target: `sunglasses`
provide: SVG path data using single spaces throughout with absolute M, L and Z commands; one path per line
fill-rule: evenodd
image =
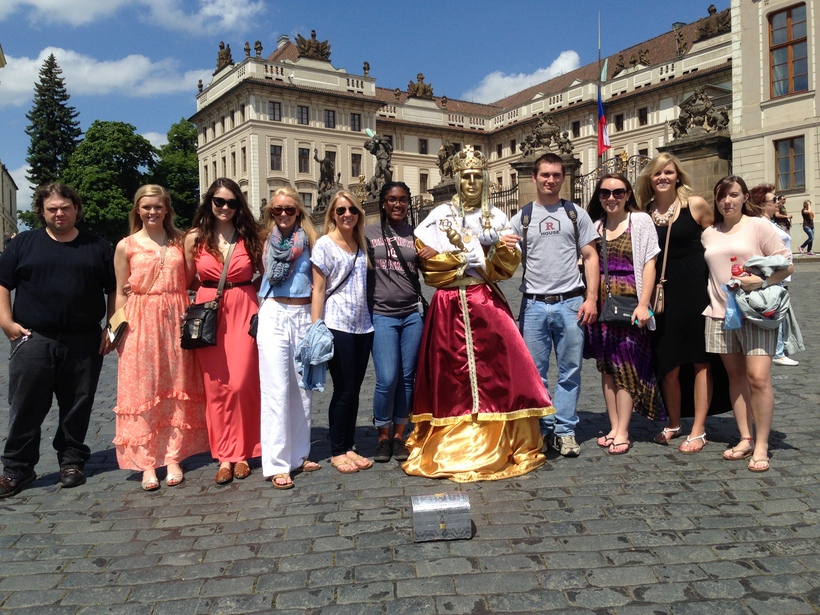
M 626 189 L 616 189 L 612 190 L 600 188 L 599 191 L 599 197 L 602 199 L 607 199 L 611 196 L 617 199 L 621 199 L 626 195 L 627 191 Z
M 241 202 L 237 199 L 225 199 L 221 197 L 212 197 L 212 201 L 214 205 L 218 208 L 223 208 L 226 206 L 232 210 L 236 210 L 239 206 Z
M 277 206 L 271 208 L 272 215 L 276 216 L 284 214 L 288 216 L 296 215 L 297 208 L 292 206 L 282 207 Z
M 345 214 L 345 213 L 349 211 L 351 215 L 359 215 L 360 213 L 359 209 L 354 206 L 348 207 L 340 206 L 335 208 L 335 212 L 337 216 L 341 216 Z

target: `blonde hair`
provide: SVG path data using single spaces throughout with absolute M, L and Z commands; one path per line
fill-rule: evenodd
M 317 232 L 298 192 L 293 188 L 289 186 L 277 188 L 271 193 L 269 202 L 264 211 L 264 225 L 268 233 L 275 224 L 275 220 L 272 211 L 274 199 L 279 196 L 284 196 L 294 201 L 297 208 L 296 224 L 304 230 L 308 237 L 310 247 L 312 248 L 317 238 Z
M 139 214 L 139 203 L 142 198 L 149 197 L 159 197 L 165 208 L 165 215 L 163 221 L 163 228 L 167 234 L 169 245 L 173 245 L 179 243 L 183 235 L 182 231 L 176 228 L 174 221 L 175 214 L 168 191 L 162 186 L 155 184 L 148 184 L 140 187 L 134 195 L 133 203 L 133 207 L 129 215 L 130 234 L 133 235 L 142 229 L 144 225 Z
M 651 178 L 672 162 L 675 166 L 677 175 L 676 194 L 682 207 L 688 207 L 688 199 L 692 192 L 690 176 L 682 169 L 680 160 L 675 156 L 667 152 L 663 152 L 653 158 L 642 171 L 635 184 L 635 193 L 640 209 L 647 212 L 649 204 L 654 199 L 654 191 L 651 185 Z
M 353 233 L 354 238 L 359 248 L 364 252 L 368 267 L 371 267 L 367 249 L 364 231 L 365 221 L 365 212 L 358 198 L 352 193 L 346 190 L 340 190 L 333 195 L 328 205 L 325 216 L 323 234 L 327 235 L 337 227 L 334 215 L 337 201 L 342 198 L 345 199 L 359 210 L 358 218 Z

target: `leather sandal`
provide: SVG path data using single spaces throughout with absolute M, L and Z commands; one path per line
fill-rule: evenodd
M 241 480 L 246 478 L 251 475 L 251 470 L 249 464 L 245 461 L 238 461 L 234 466 L 233 473 L 233 477 Z
M 296 470 L 303 472 L 312 472 L 320 470 L 322 466 L 315 462 L 305 459 L 301 466 Z
M 739 443 L 731 448 L 724 451 L 722 455 L 723 459 L 726 460 L 733 461 L 742 460 L 752 456 L 754 449 L 754 442 L 752 437 L 741 437 Z M 738 448 L 745 440 L 750 444 L 749 448 L 744 451 L 738 450 Z
M 159 490 L 160 484 L 158 479 L 155 474 L 154 476 L 146 478 L 144 476 L 141 485 L 142 490 L 147 492 Z
M 679 451 L 684 454 L 692 454 L 699 453 L 705 447 L 708 442 L 706 439 L 705 432 L 699 436 L 692 437 L 691 434 L 686 439 L 684 443 L 679 447 Z M 702 444 L 699 448 L 695 449 L 691 449 L 684 450 L 684 447 L 698 440 L 702 440 Z
M 675 428 L 665 427 L 660 433 L 655 436 L 654 441 L 656 443 L 664 445 L 669 443 L 673 439 L 679 437 L 681 428 L 681 426 Z
M 768 457 L 760 459 L 755 459 L 753 456 L 747 467 L 749 471 L 759 473 L 768 471 L 770 468 L 769 460 Z M 758 464 L 765 464 L 764 466 L 758 467 L 757 463 Z
M 614 441 L 614 437 L 606 436 L 602 436 L 597 439 L 597 446 L 604 448 L 608 448 Z
M 280 490 L 286 490 L 294 488 L 294 484 L 289 474 L 287 473 L 280 473 L 273 476 L 271 480 L 273 487 Z M 277 479 L 288 481 L 283 483 L 278 483 Z
M 220 467 L 215 477 L 215 482 L 220 485 L 229 484 L 233 479 L 233 473 L 230 467 Z

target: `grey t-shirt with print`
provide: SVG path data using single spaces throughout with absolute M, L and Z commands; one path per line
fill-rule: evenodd
M 567 215 L 561 201 L 555 205 L 545 206 L 533 202 L 532 213 L 527 236 L 527 255 L 526 278 L 520 286 L 520 292 L 527 294 L 561 294 L 575 290 L 583 286 L 583 280 L 578 267 L 573 223 Z M 588 214 L 582 207 L 569 203 L 576 209 L 579 234 L 579 245 L 582 247 L 596 240 L 599 236 Z M 524 237 L 521 221 L 521 210 L 511 219 L 511 225 L 515 234 Z

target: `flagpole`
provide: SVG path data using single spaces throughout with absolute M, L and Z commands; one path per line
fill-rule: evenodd
M 600 9 L 598 12 L 598 44 L 597 69 L 598 78 L 597 82 L 598 94 L 598 99 L 601 100 L 601 90 L 602 86 L 601 75 L 601 24 Z M 601 168 L 603 161 L 603 154 L 598 147 L 598 167 Z

